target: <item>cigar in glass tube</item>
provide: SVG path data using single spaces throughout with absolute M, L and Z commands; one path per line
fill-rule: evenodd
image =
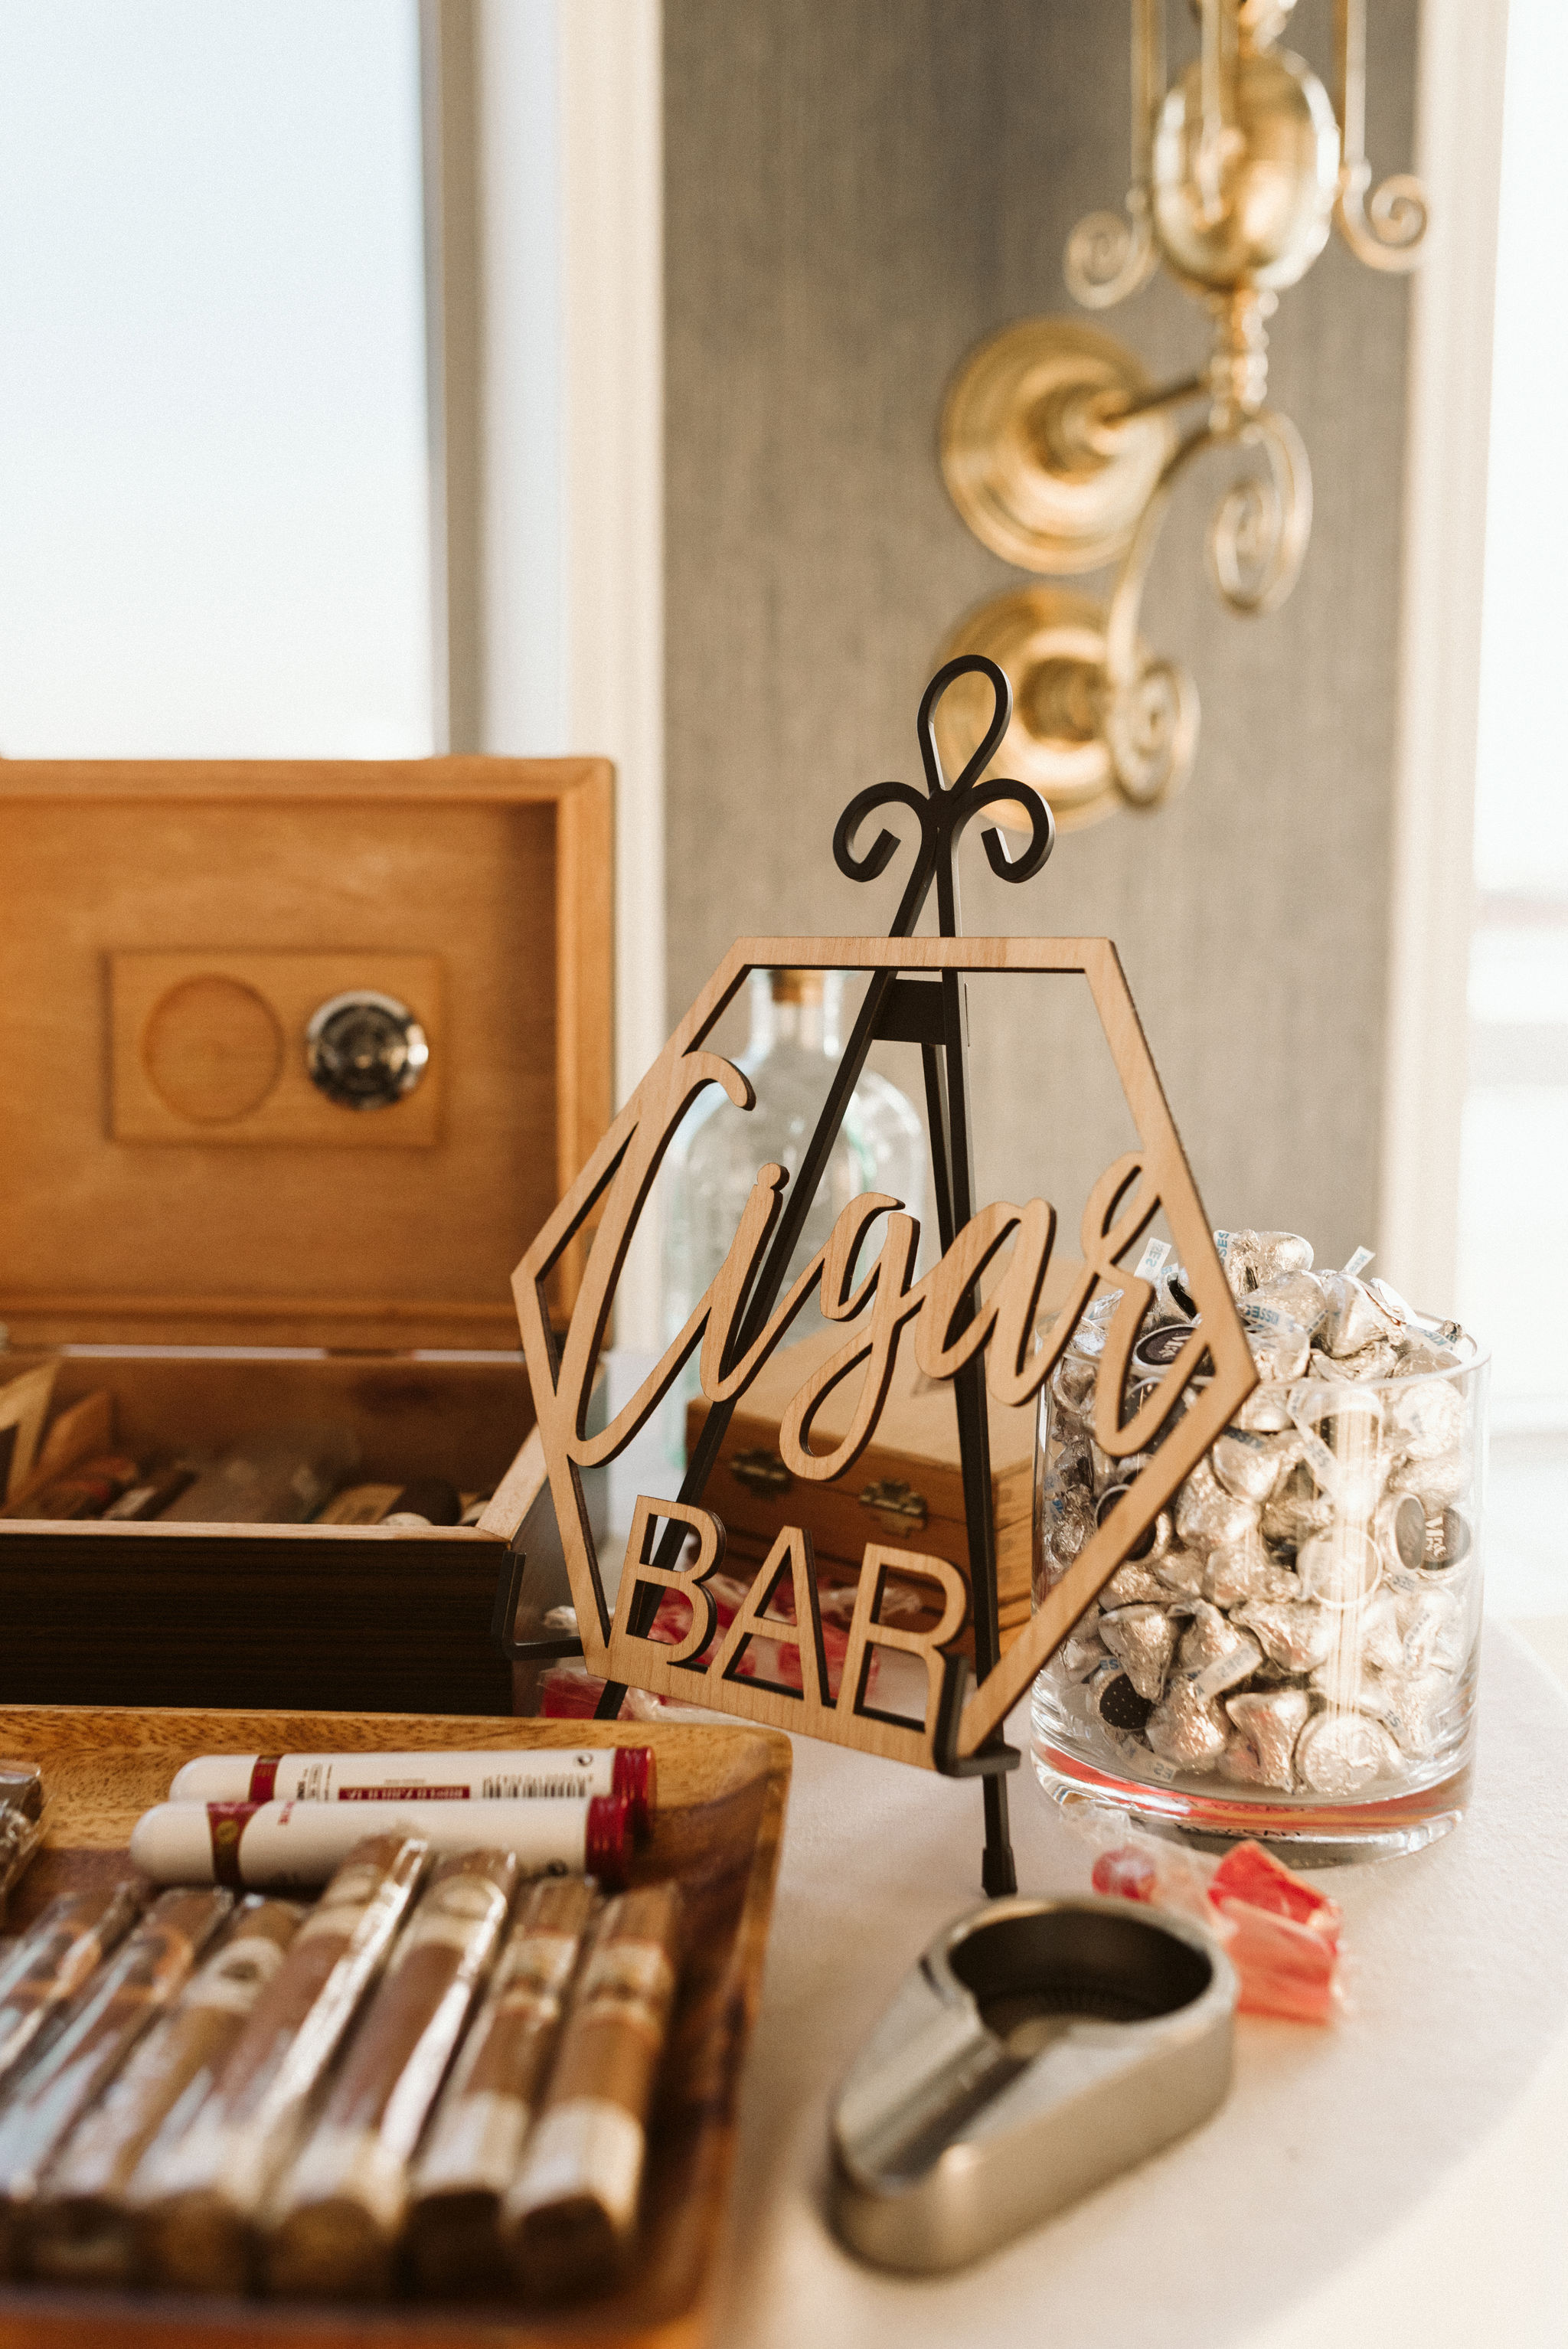
M 171 2012 L 153 2026 L 53 2165 L 26 2220 L 24 2259 L 28 2273 L 53 2281 L 123 2285 L 136 2280 L 139 2220 L 130 2184 L 150 2147 L 176 2140 L 191 2124 L 262 1992 L 273 1976 L 304 1912 L 295 1904 L 252 1896 L 239 1899 L 222 1940 L 183 1989 Z
M 170 1801 L 145 1812 L 132 1832 L 129 1852 L 134 1864 L 159 1884 L 221 1882 L 238 1889 L 300 1890 L 324 1885 L 366 1831 L 368 1812 L 361 1805 L 294 1801 L 207 1803 Z M 472 1804 L 436 1801 L 378 1801 L 368 1813 L 378 1828 L 419 1837 L 438 1855 L 483 1848 L 507 1850 L 515 1856 L 521 1876 L 591 1874 L 611 1888 L 625 1883 L 632 1841 L 626 1804 L 617 1796 Z
M 312 2132 L 269 2209 L 264 2255 L 267 2285 L 285 2295 L 378 2298 L 389 2293 L 408 2190 L 407 2167 L 505 1925 L 517 1878 L 517 1862 L 509 1851 L 473 1851 L 440 1860 L 399 1942 Z
M 131 2190 L 142 2211 L 141 2256 L 149 2280 L 180 2289 L 232 2292 L 244 2289 L 252 2271 L 255 2221 L 294 2145 L 300 2127 L 402 1925 L 426 1866 L 427 1846 L 394 1831 L 364 1838 L 332 1878 L 319 1904 L 294 1936 L 280 1968 L 262 1992 L 222 2064 L 210 2095 L 185 2133 L 168 2143 L 160 2135 L 131 2181 Z
M 4 2090 L 29 2059 L 38 2056 L 68 2003 L 86 1984 L 104 1957 L 122 1940 L 141 1912 L 145 1898 L 129 1879 L 59 1895 L 26 1931 L 0 1966 L 0 2090 Z
M 506 1802 L 609 1795 L 624 1797 L 639 1834 L 648 1831 L 657 1795 L 655 1751 L 645 1744 L 583 1748 L 214 1755 L 196 1757 L 179 1769 L 169 1790 L 171 1801 L 211 1802 L 439 1800 Z
M 89 1982 L 62 2028 L 29 2069 L 0 2114 L 0 2264 L 14 2270 L 21 2230 L 44 2171 L 140 2039 L 182 1989 L 199 1954 L 227 1917 L 233 1896 L 221 1889 L 163 1892 Z
M 416 2280 L 425 2292 L 451 2298 L 494 2292 L 507 2282 L 499 2227 L 501 2200 L 515 2177 L 538 2097 L 560 2034 L 564 2001 L 599 1901 L 588 1882 L 573 1878 L 542 1880 L 526 1889 L 480 2013 L 468 2034 L 416 2164 L 407 2225 L 409 2253 Z
M 634 2240 L 645 2158 L 647 2116 L 669 2026 L 677 1981 L 680 1898 L 677 1885 L 667 1883 L 624 1894 L 605 1909 L 578 1983 L 541 2116 L 502 2208 L 502 2236 L 514 2275 L 529 2296 L 554 2301 L 614 2281 Z

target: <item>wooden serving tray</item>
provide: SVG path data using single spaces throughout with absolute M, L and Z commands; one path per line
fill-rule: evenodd
M 0 1753 L 25 1755 L 43 1767 L 51 1801 L 46 1840 L 13 1901 L 8 1926 L 23 1926 L 58 1891 L 124 1865 L 129 1835 L 140 1811 L 166 1795 L 172 1773 L 188 1758 L 209 1752 L 572 1747 L 648 1743 L 657 1751 L 658 1807 L 652 1839 L 637 1855 L 634 1881 L 678 1877 L 686 1894 L 689 1938 L 668 2062 L 653 2118 L 639 2252 L 628 2283 L 606 2298 L 560 2312 L 405 2303 L 362 2307 L 86 2292 L 55 2286 L 0 2283 L 0 2349 L 153 2349 L 163 2343 L 238 2349 L 683 2349 L 705 2337 L 716 2251 L 725 2216 L 740 2071 L 758 1996 L 791 1763 L 788 1738 L 760 1728 L 410 1715 L 0 1706 Z

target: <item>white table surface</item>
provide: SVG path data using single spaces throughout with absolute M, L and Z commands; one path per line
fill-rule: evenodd
M 839 2246 L 825 2220 L 827 2114 L 838 2082 L 903 1975 L 942 1924 L 978 1903 L 979 1790 L 799 1738 L 762 2003 L 743 2091 L 739 2150 L 713 2333 L 719 2349 L 923 2349 L 929 2344 L 1064 2349 L 1336 2349 L 1367 2341 L 1386 2349 L 1568 2344 L 1568 1838 L 1563 1822 L 1568 1700 L 1522 1641 L 1496 1621 L 1486 1629 L 1477 1796 L 1462 1828 L 1424 1853 L 1323 1877 L 1345 1908 L 1354 1969 L 1349 2015 L 1327 2030 L 1242 2017 L 1229 2102 L 1204 2127 L 999 2252 L 950 2277 L 913 2282 L 865 2268 Z M 1037 1790 L 1026 1759 L 1011 1785 L 1021 1890 L 1087 1890 L 1090 1858 Z

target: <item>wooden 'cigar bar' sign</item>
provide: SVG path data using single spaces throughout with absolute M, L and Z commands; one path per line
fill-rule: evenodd
M 1039 870 L 1052 848 L 1052 819 L 1039 796 L 1015 782 L 978 781 L 1006 729 L 1011 702 L 1002 672 L 974 657 L 950 664 L 927 688 L 919 719 L 927 794 L 891 782 L 859 793 L 834 839 L 840 869 L 864 881 L 884 871 L 899 843 L 885 829 L 861 853 L 856 833 L 876 806 L 902 804 L 921 825 L 915 865 L 889 938 L 743 938 L 717 969 L 520 1265 L 513 1287 L 585 1661 L 612 1683 L 603 1710 L 618 1707 L 624 1684 L 950 1773 L 988 1777 L 1016 1758 L 996 1740 L 1005 1715 L 1256 1383 L 1252 1356 L 1113 945 L 1108 940 L 961 937 L 954 855 L 960 829 L 981 810 L 1004 800 L 1023 804 L 1034 826 L 1027 848 L 1010 859 L 993 828 L 982 843 L 998 876 L 1023 881 Z M 812 1142 L 792 1184 L 776 1163 L 760 1166 L 723 1268 L 653 1373 L 602 1433 L 586 1433 L 591 1385 L 623 1261 L 665 1153 L 698 1093 L 716 1083 L 743 1110 L 755 1101 L 748 1081 L 705 1041 L 755 967 L 861 970 L 870 982 Z M 705 1585 L 724 1560 L 725 1529 L 701 1496 L 734 1406 L 813 1296 L 845 1341 L 796 1394 L 780 1427 L 780 1453 L 792 1475 L 810 1485 L 843 1476 L 872 1439 L 903 1343 L 928 1378 L 954 1382 L 964 1465 L 970 1585 L 948 1561 L 877 1541 L 866 1547 L 836 1700 L 830 1693 L 810 1538 L 786 1526 L 712 1654 L 717 1609 Z M 1101 1175 L 1081 1216 L 1080 1266 L 1047 1335 L 1036 1331 L 1058 1219 L 1045 1199 L 973 1205 L 964 973 L 1048 974 L 1088 987 L 1135 1124 L 1139 1146 Z M 1009 1406 L 1035 1398 L 1095 1296 L 1119 1288 L 1096 1391 L 1094 1440 L 1109 1457 L 1139 1462 L 1127 1492 L 1002 1659 L 999 1655 L 986 1429 L 987 1393 Z M 870 1045 L 881 1038 L 922 1047 L 942 1259 L 916 1280 L 919 1227 L 896 1199 L 872 1193 L 854 1199 L 787 1295 L 784 1276 Z M 613 1617 L 604 1597 L 580 1475 L 618 1455 L 655 1412 L 695 1350 L 710 1408 L 678 1502 L 639 1499 Z M 1152 1288 L 1121 1265 L 1161 1209 L 1185 1268 L 1200 1325 L 1125 1423 L 1120 1417 L 1127 1365 Z M 992 681 L 995 708 L 987 735 L 954 786 L 944 782 L 932 730 L 934 706 L 954 677 L 978 668 Z M 924 1717 L 918 1721 L 872 1708 L 866 1686 L 875 1650 L 909 1651 L 926 1665 Z M 552 1332 L 546 1299 L 551 1271 L 597 1212 L 584 1277 L 563 1341 Z M 939 1621 L 920 1632 L 878 1619 L 890 1573 L 935 1586 Z M 783 1636 L 799 1643 L 800 1688 L 740 1676 L 749 1643 Z M 656 1607 L 672 1588 L 691 1603 L 691 1626 L 674 1646 L 647 1637 Z M 813 1424 L 830 1394 L 853 1403 L 849 1429 L 830 1449 L 812 1447 Z M 950 1649 L 973 1604 L 976 1681 Z M 941 936 L 910 936 L 934 882 Z M 769 1611 L 792 1593 L 794 1624 Z

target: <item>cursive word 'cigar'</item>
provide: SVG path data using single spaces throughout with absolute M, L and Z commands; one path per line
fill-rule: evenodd
M 304 1890 L 325 1883 L 366 1831 L 367 1812 L 358 1806 L 321 1802 L 215 1803 L 170 1802 L 145 1812 L 131 1834 L 130 1857 L 156 1883 L 222 1882 L 243 1889 Z M 469 1806 L 441 1801 L 377 1803 L 367 1816 L 387 1832 L 418 1837 L 438 1855 L 487 1847 L 512 1853 L 521 1876 L 587 1872 L 611 1887 L 624 1883 L 630 1857 L 627 1808 L 618 1797 L 593 1797 Z
M 515 2177 L 543 2078 L 558 2043 L 565 1999 L 599 1901 L 592 1888 L 582 1879 L 544 1880 L 527 1888 L 486 1994 L 435 2114 L 416 2167 L 408 2220 L 409 2252 L 416 2281 L 424 2292 L 447 2298 L 500 2292 L 509 2281 L 498 2228 L 501 2200 Z
M 427 1863 L 427 1846 L 396 1831 L 364 1838 L 333 1877 L 317 1907 L 294 1935 L 280 1969 L 263 1992 L 219 2073 L 211 2095 L 181 2137 L 156 2147 L 132 2185 L 144 2211 L 144 2250 L 151 2280 L 185 2290 L 232 2292 L 243 2289 L 252 2272 L 255 2221 L 294 2146 L 295 2137 L 404 1921 Z
M 143 2035 L 182 1988 L 200 1952 L 223 1922 L 233 1902 L 226 1890 L 172 1890 L 162 1894 L 88 1984 L 68 2018 L 0 2112 L 0 2261 L 13 2272 L 22 2226 L 44 2173 L 74 2128 Z
M 174 2008 L 145 2038 L 52 2168 L 28 2218 L 26 2262 L 30 2273 L 55 2281 L 122 2286 L 137 2279 L 138 2220 L 130 2184 L 144 2157 L 158 2142 L 173 2142 L 190 2127 L 263 1991 L 275 1974 L 304 1913 L 295 1904 L 252 1897 L 240 1899 L 223 1939 L 183 1990 Z
M 625 1894 L 606 1909 L 583 1970 L 539 2121 L 502 2208 L 502 2234 L 514 2273 L 526 2292 L 540 2299 L 559 2299 L 614 2281 L 634 2240 L 645 2159 L 646 2121 L 671 2016 L 677 1980 L 680 1897 L 677 1885 L 667 1882 Z
M 265 2253 L 267 2283 L 275 2293 L 335 2298 L 387 2296 L 394 2281 L 394 2258 L 407 2198 L 407 2166 L 505 1925 L 516 1880 L 516 1863 L 510 1852 L 480 1851 L 449 1857 L 438 1864 L 356 2034 L 323 2111 L 272 2207 Z
M 624 1798 L 637 1831 L 647 1832 L 655 1799 L 656 1781 L 655 1754 L 646 1744 L 602 1747 L 490 1751 L 210 1755 L 194 1758 L 177 1773 L 169 1790 L 171 1801 L 262 1803 L 275 1800 L 341 1802 L 394 1800 L 511 1801 L 615 1795 Z

